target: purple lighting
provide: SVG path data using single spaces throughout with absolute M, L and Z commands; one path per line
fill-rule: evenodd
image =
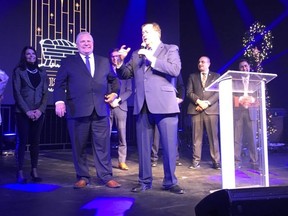
M 9 184 L 3 185 L 0 187 L 12 190 L 16 190 L 20 191 L 36 193 L 47 192 L 51 192 L 61 187 L 57 185 L 47 184 L 35 184 L 31 183 L 27 184 L 20 184 L 14 183 L 16 184 Z
M 125 211 L 126 211 L 131 208 L 131 207 L 134 202 L 134 198 L 124 197 L 98 197 L 90 202 L 83 206 L 82 209 L 97 209 L 97 216 L 105 216 L 109 215 L 118 216 L 124 216 Z

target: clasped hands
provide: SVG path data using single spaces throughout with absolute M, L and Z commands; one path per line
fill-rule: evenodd
M 28 117 L 29 118 L 33 121 L 35 121 L 39 119 L 42 114 L 42 112 L 38 109 L 34 110 L 30 110 L 26 112 L 26 114 Z
M 120 104 L 121 98 L 120 97 L 115 99 L 111 102 L 110 101 L 110 106 L 113 108 L 115 108 L 119 106 Z
M 243 107 L 247 108 L 250 107 L 254 102 L 255 104 L 255 98 L 251 96 L 247 95 L 242 95 L 244 96 L 239 97 L 239 105 L 240 103 Z
M 197 99 L 196 104 L 197 102 L 196 111 L 200 112 L 204 110 L 209 107 L 209 101 L 205 100 L 203 100 Z

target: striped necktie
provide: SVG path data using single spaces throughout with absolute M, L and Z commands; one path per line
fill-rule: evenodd
M 204 88 L 206 83 L 207 77 L 207 73 L 202 72 L 201 75 L 201 79 L 202 85 Z

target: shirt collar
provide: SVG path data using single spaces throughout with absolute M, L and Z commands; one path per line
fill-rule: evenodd
M 81 53 L 79 53 L 82 59 L 85 59 L 86 55 L 84 55 Z M 94 54 L 92 53 L 88 55 L 90 59 L 94 57 Z

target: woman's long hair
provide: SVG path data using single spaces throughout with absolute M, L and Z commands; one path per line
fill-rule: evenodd
M 36 50 L 32 47 L 30 46 L 26 46 L 22 49 L 19 62 L 15 68 L 14 71 L 18 68 L 20 68 L 22 70 L 26 70 L 27 66 L 26 54 L 26 50 L 30 49 L 33 50 L 36 56 L 35 67 L 36 68 L 41 71 L 41 70 L 38 65 L 38 59 Z

